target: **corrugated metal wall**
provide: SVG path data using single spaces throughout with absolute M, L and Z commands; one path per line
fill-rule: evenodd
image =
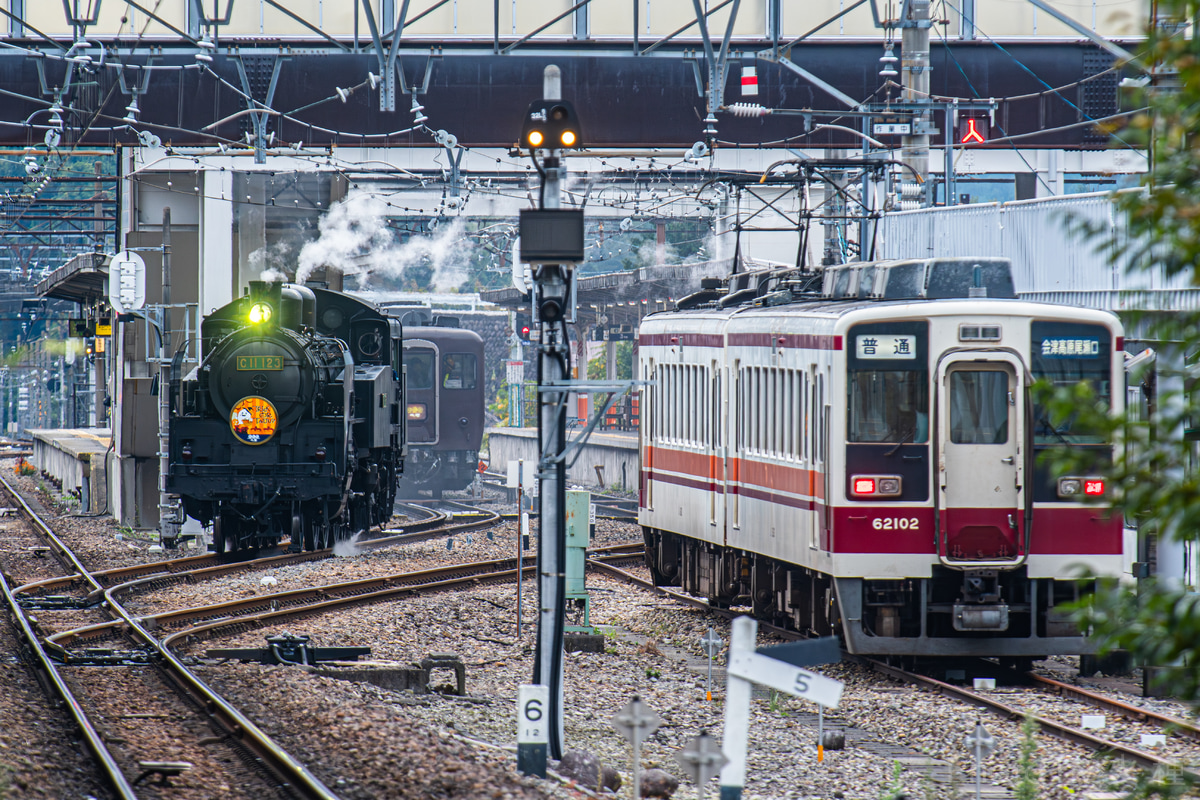
M 1168 278 L 1158 269 L 1127 271 L 1124 260 L 1114 256 L 1127 241 L 1125 221 L 1113 204 L 1111 192 L 1003 203 L 991 203 L 900 212 L 885 215 L 880 224 L 878 258 L 999 255 L 1012 259 L 1016 291 L 1025 298 L 1113 310 L 1138 309 L 1159 310 L 1200 309 L 1200 290 L 1190 286 L 1186 276 Z

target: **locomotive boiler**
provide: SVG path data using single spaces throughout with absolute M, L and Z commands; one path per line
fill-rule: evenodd
M 217 553 L 279 544 L 287 536 L 293 549 L 319 549 L 390 519 L 404 459 L 405 426 L 400 323 L 364 301 L 332 291 L 291 284 L 252 282 L 246 295 L 209 314 L 201 325 L 203 362 L 185 377 L 172 370 L 168 491 L 180 495 L 186 515 L 212 527 L 212 547 Z

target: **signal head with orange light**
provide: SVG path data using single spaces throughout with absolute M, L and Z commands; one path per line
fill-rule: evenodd
M 521 136 L 521 146 L 531 150 L 544 149 L 550 150 L 579 148 L 583 146 L 581 128 L 578 117 L 571 103 L 564 100 L 543 100 L 533 101 L 525 116 Z

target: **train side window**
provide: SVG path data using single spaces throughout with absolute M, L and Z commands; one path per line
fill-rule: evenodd
M 750 413 L 754 419 L 754 426 L 750 430 L 750 450 L 757 452 L 762 452 L 762 416 L 761 412 L 762 394 L 762 367 L 755 367 L 751 373 L 752 377 L 750 381 Z
M 820 415 L 819 438 L 819 460 L 823 465 L 825 463 L 827 456 L 826 450 L 828 437 L 827 416 L 827 407 L 824 402 L 824 375 L 818 375 L 818 410 Z
M 785 408 L 784 381 L 786 374 L 782 369 L 775 369 L 775 377 L 772 382 L 775 396 L 775 413 L 769 416 L 775 421 L 775 456 L 784 456 L 784 436 L 787 432 L 787 428 L 782 421 L 786 415 L 784 413 Z
M 700 417 L 699 408 L 702 395 L 699 389 L 699 366 L 689 367 L 690 377 L 689 393 L 691 410 L 689 417 L 690 439 L 693 444 L 697 444 L 700 439 L 699 427 L 700 423 Z
M 427 390 L 434 387 L 434 363 L 435 356 L 432 350 L 405 349 L 404 354 L 404 363 L 407 369 L 407 388 L 417 390 Z
M 449 389 L 475 389 L 478 381 L 478 360 L 476 355 L 472 353 L 447 353 L 442 356 L 442 387 Z
M 787 378 L 786 382 L 787 394 L 785 402 L 783 417 L 786 421 L 786 450 L 789 457 L 794 459 L 796 455 L 795 440 L 795 382 L 796 374 L 794 370 L 788 370 L 786 374 Z
M 800 419 L 802 429 L 800 433 L 800 444 L 802 460 L 807 461 L 808 451 L 808 432 L 809 428 L 808 417 L 810 405 L 808 398 L 808 372 L 802 372 L 801 400 Z
M 745 439 L 745 424 L 746 416 L 744 412 L 746 405 L 743 401 L 742 393 L 745 382 L 742 373 L 742 365 L 734 361 L 733 370 L 733 452 L 742 452 L 742 444 Z
M 676 366 L 677 386 L 676 415 L 676 441 L 682 444 L 686 438 L 686 407 L 687 400 L 686 383 L 686 366 Z
M 663 393 L 662 388 L 659 384 L 661 369 L 652 362 L 650 369 L 650 379 L 653 383 L 646 388 L 650 393 L 650 404 L 651 412 L 650 429 L 651 439 L 656 443 L 661 443 L 661 397 Z

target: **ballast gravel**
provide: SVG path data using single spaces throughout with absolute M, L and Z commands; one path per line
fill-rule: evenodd
M 266 636 L 284 632 L 309 636 L 315 646 L 370 646 L 373 660 L 411 664 L 432 653 L 456 653 L 467 665 L 467 697 L 396 692 L 315 670 L 200 660 L 196 671 L 344 798 L 472 798 L 579 797 L 585 789 L 520 776 L 515 772 L 516 687 L 531 680 L 537 590 L 524 584 L 522 631 L 517 635 L 516 585 L 487 585 L 371 605 L 196 644 L 188 654 L 201 658 L 208 647 L 262 647 Z M 991 798 L 1011 797 L 1016 781 L 1021 724 L 983 715 L 974 708 L 900 684 L 846 663 L 819 670 L 846 683 L 841 707 L 824 715 L 826 729 L 849 728 L 846 748 L 816 757 L 816 708 L 793 698 L 756 692 L 752 702 L 745 800 L 884 797 L 949 798 L 974 791 L 974 767 L 962 743 L 979 720 L 997 737 L 997 752 L 983 763 L 982 780 Z M 714 664 L 713 700 L 706 700 L 706 665 L 698 640 L 711 628 L 728 642 L 726 621 L 597 574 L 588 574 L 591 622 L 604 632 L 604 653 L 564 655 L 565 747 L 592 751 L 620 772 L 624 782 L 619 794 L 628 798 L 632 779 L 631 748 L 612 728 L 611 717 L 636 694 L 663 718 L 663 726 L 642 745 L 642 768 L 662 768 L 681 779 L 676 798 L 696 797 L 696 788 L 674 760 L 680 749 L 703 730 L 720 739 L 724 712 L 723 662 Z M 133 596 L 128 604 L 142 614 L 356 578 L 515 555 L 516 525 L 508 521 L 492 530 L 435 541 L 255 572 Z M 1038 735 L 1035 760 L 1041 798 L 1069 800 L 1129 786 L 1136 770 L 1085 749 Z M 143 542 L 116 539 L 111 522 L 89 521 L 86 540 L 114 550 L 116 560 L 158 560 Z M 637 525 L 600 520 L 595 545 L 639 540 Z M 1071 659 L 1055 659 L 1052 668 L 1069 669 Z M 449 673 L 435 673 L 435 683 L 449 682 Z

